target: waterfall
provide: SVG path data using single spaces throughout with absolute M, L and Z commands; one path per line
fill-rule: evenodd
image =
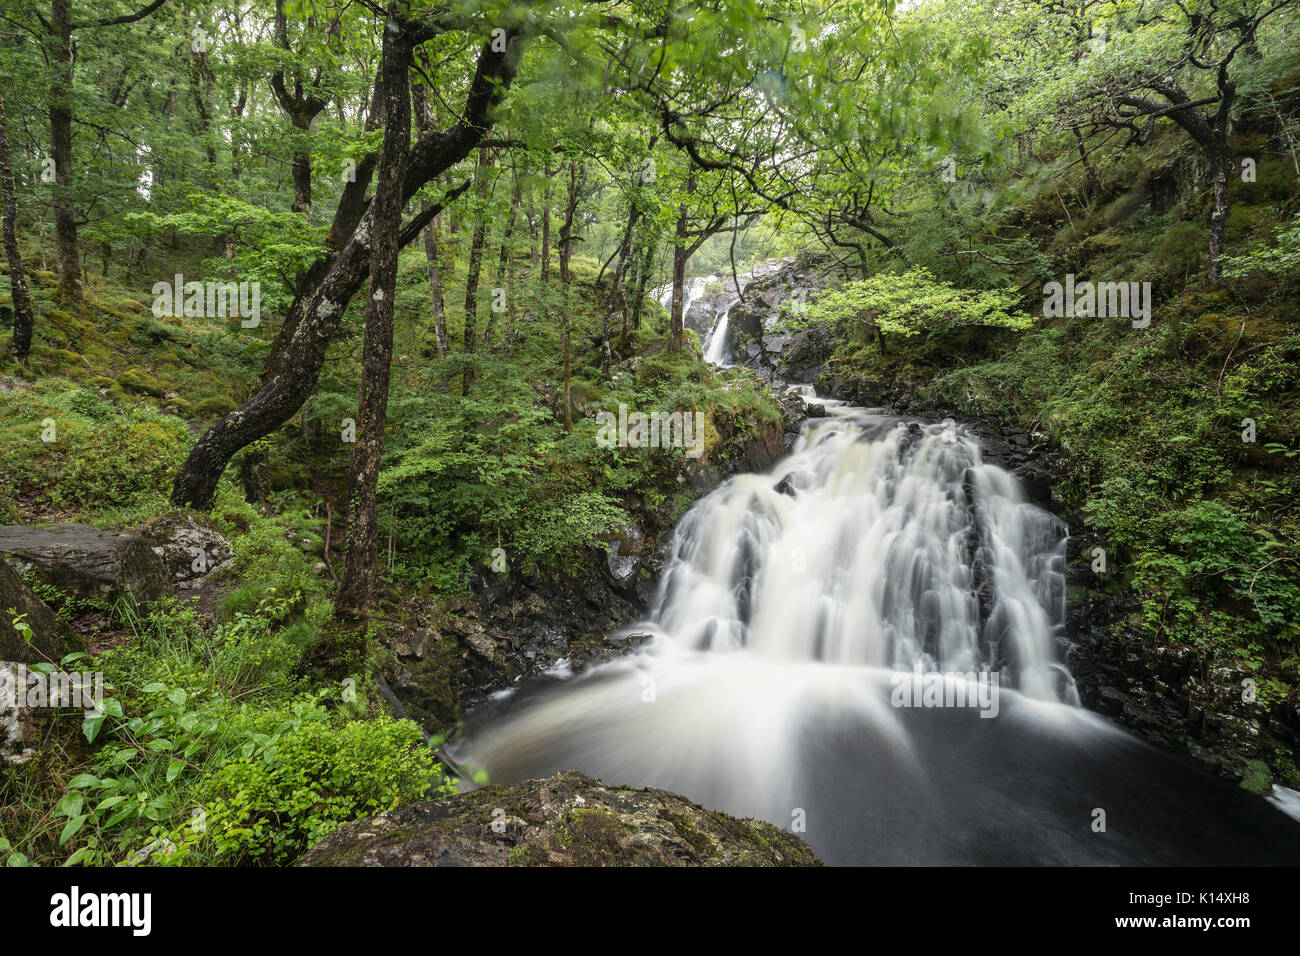
M 1230 786 L 1215 791 L 1197 828 L 1230 829 L 1232 840 L 1182 840 L 1186 819 L 1171 819 L 1167 808 L 1200 789 L 1220 786 L 1078 707 L 1074 683 L 1063 661 L 1065 525 L 1024 500 L 1013 475 L 983 460 L 977 439 L 953 422 L 919 423 L 827 400 L 828 418 L 809 421 L 791 454 L 766 474 L 739 474 L 701 500 L 679 521 L 648 619 L 623 633 L 651 636 L 636 651 L 583 672 L 524 685 L 472 715 L 453 756 L 504 783 L 575 767 L 615 784 L 663 787 L 732 814 L 760 817 L 803 834 L 823 859 L 831 863 L 1188 862 L 1185 854 L 1282 853 L 1273 824 L 1247 851 L 1243 814 L 1255 813 Z M 1089 829 L 1093 807 L 1113 815 L 1109 840 Z M 1298 829 L 1288 836 L 1291 853 L 1300 847 Z
M 1009 666 L 1023 692 L 1035 698 L 1076 700 L 1068 673 L 1056 661 L 1054 639 L 1064 621 L 1064 527 L 1057 518 L 1023 501 L 1012 475 L 981 461 L 978 444 L 951 424 L 921 426 L 832 406 L 837 414 L 808 428 L 791 456 L 773 473 L 740 475 L 699 504 L 679 524 L 651 622 L 668 639 L 687 648 L 723 653 L 744 649 L 762 659 L 822 662 L 833 665 L 968 673 Z M 991 605 L 983 608 L 974 588 L 980 571 L 993 578 Z
M 714 325 L 705 344 L 704 357 L 710 363 L 721 365 L 727 364 L 728 355 L 727 340 L 729 328 L 729 315 L 734 302 L 729 302 L 725 307 L 719 310 L 716 316 Z

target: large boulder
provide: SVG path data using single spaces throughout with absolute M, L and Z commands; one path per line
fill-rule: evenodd
M 546 779 L 528 781 L 515 786 L 496 786 L 383 813 L 348 825 L 321 841 L 297 863 L 301 866 L 820 866 L 804 840 L 765 822 L 736 818 L 701 807 L 676 794 L 650 787 L 642 790 L 608 786 L 578 771 L 564 771 Z
M 235 556 L 234 548 L 226 537 L 195 515 L 181 512 L 163 516 L 142 527 L 139 533 L 163 562 L 168 579 L 181 590 L 194 588 L 207 574 L 231 566 Z
M 21 526 L 0 526 L 0 554 L 8 555 L 21 572 L 31 571 L 43 581 L 69 594 L 86 599 L 113 600 L 128 593 L 145 603 L 157 598 L 167 591 L 167 574 L 162 560 L 143 537 L 135 533 L 106 531 L 79 524 L 63 524 L 43 527 Z

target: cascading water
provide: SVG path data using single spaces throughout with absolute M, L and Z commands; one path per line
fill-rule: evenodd
M 702 500 L 680 521 L 648 623 L 629 630 L 654 636 L 641 650 L 574 677 L 521 689 L 475 715 L 455 756 L 503 783 L 576 767 L 612 783 L 664 787 L 733 814 L 760 817 L 803 833 L 824 860 L 833 863 L 1174 863 L 1300 855 L 1300 828 L 1271 808 L 1188 768 L 1079 708 L 1072 679 L 1062 663 L 1065 528 L 1057 518 L 1023 501 L 1013 475 L 982 461 L 978 442 L 953 423 L 922 425 L 827 401 L 829 418 L 810 422 L 791 455 L 768 474 L 740 474 Z M 1189 793 L 1197 794 L 1202 810 L 1191 825 L 1232 834 L 1199 855 L 1186 847 Z M 1110 815 L 1106 833 L 1093 829 L 1097 807 Z

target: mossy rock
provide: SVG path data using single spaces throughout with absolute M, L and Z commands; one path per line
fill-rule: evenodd
M 166 406 L 174 409 L 179 412 L 188 413 L 191 408 L 191 403 L 182 398 L 176 397 L 167 400 Z
M 82 355 L 77 352 L 65 349 L 55 349 L 48 353 L 49 357 L 62 365 L 80 367 L 84 367 L 85 363 Z
M 214 396 L 202 400 L 193 406 L 196 414 L 204 418 L 213 417 L 222 417 L 239 406 L 228 396 Z
M 156 378 L 137 366 L 131 366 L 118 375 L 117 383 L 131 391 L 156 397 L 163 397 L 167 390 L 165 386 Z
M 809 846 L 799 837 L 766 822 L 737 818 L 702 807 L 677 794 L 654 788 L 613 787 L 573 770 L 511 786 L 497 786 L 393 810 L 350 824 L 326 837 L 299 861 L 298 866 L 747 866 L 776 867 L 820 865 Z
M 137 313 L 141 313 L 145 311 L 145 306 L 137 300 L 131 299 L 123 299 L 118 302 L 118 306 L 121 310 Z

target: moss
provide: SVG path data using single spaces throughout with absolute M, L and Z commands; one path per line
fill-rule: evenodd
M 126 389 L 155 397 L 161 397 L 165 394 L 166 388 L 158 379 L 146 372 L 138 366 L 131 366 L 118 375 L 117 383 Z
M 537 848 L 531 845 L 521 845 L 513 848 L 510 852 L 507 859 L 507 866 L 528 866 L 540 863 L 545 859 Z
M 665 817 L 671 822 L 677 834 L 694 848 L 699 853 L 710 856 L 716 855 L 717 849 L 714 841 L 697 829 L 686 816 L 668 813 L 664 813 Z M 761 829 L 755 832 L 761 834 Z
M 579 808 L 570 813 L 565 831 L 556 842 L 570 850 L 572 863 L 579 866 L 613 865 L 625 862 L 628 855 L 627 849 L 620 845 L 620 839 L 629 833 L 629 828 L 612 813 L 602 808 Z
M 1262 760 L 1248 760 L 1245 764 L 1245 771 L 1240 784 L 1242 788 L 1258 794 L 1268 793 L 1272 785 L 1273 779 L 1272 773 L 1267 763 Z
M 213 418 L 223 416 L 236 408 L 237 404 L 230 397 L 222 395 L 223 396 L 215 396 L 201 400 L 194 406 L 194 410 L 197 415 L 206 418 Z

